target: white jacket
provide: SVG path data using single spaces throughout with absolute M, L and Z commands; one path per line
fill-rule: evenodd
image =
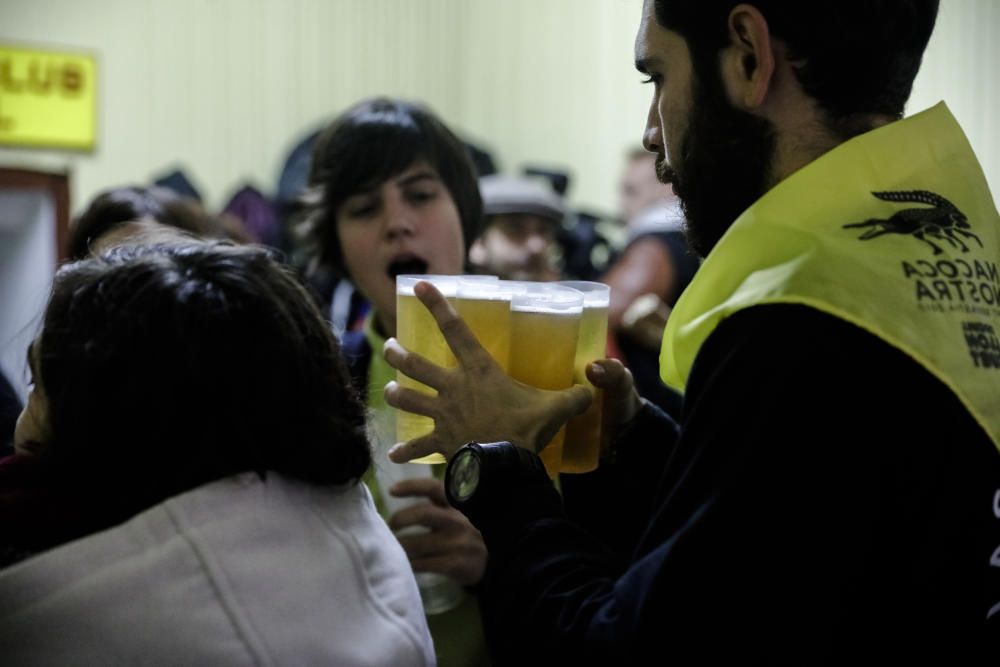
M 4 665 L 249 665 L 422 666 L 435 664 L 434 652 L 415 580 L 403 550 L 378 514 L 363 483 L 347 489 L 314 487 L 269 472 L 266 482 L 249 473 L 212 483 L 168 500 L 118 526 L 62 546 L 0 571 L 0 662 Z

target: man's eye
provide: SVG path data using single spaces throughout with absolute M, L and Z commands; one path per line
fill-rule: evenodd
M 661 80 L 661 77 L 657 75 L 647 75 L 647 77 L 640 82 L 643 84 L 649 84 L 651 83 L 658 86 Z
M 506 222 L 498 226 L 505 235 L 513 240 L 522 240 L 528 237 L 528 230 L 526 226 L 517 222 Z

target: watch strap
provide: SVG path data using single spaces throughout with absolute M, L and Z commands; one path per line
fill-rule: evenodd
M 491 443 L 472 443 L 465 444 L 462 449 L 469 448 L 479 460 L 479 479 L 475 489 L 465 500 L 457 501 L 451 493 L 451 476 L 458 453 L 453 456 L 446 471 L 445 488 L 449 502 L 460 511 L 481 531 L 489 549 L 502 548 L 508 536 L 518 532 L 522 527 L 538 519 L 563 515 L 561 498 L 550 480 L 540 459 L 536 454 L 507 442 Z

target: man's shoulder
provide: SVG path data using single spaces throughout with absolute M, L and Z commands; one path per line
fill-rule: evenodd
M 765 367 L 776 373 L 785 368 L 796 373 L 829 368 L 846 370 L 842 364 L 848 360 L 866 364 L 889 364 L 918 367 L 916 362 L 877 336 L 847 321 L 809 306 L 780 303 L 754 306 L 737 312 L 722 321 L 706 339 L 696 359 L 691 375 L 723 365 L 734 364 Z
M 955 392 L 914 358 L 873 333 L 833 315 L 805 306 L 793 304 L 770 304 L 748 308 L 723 321 L 705 341 L 693 367 L 685 399 L 686 403 L 711 395 L 713 401 L 739 398 L 750 419 L 756 410 L 783 415 L 783 421 L 816 437 L 836 435 L 854 440 L 920 441 L 928 456 L 938 449 L 933 442 L 975 441 L 976 456 L 992 462 L 998 455 L 987 434 Z
M 830 417 L 837 412 L 841 420 L 871 409 L 857 406 L 879 405 L 878 414 L 903 414 L 932 401 L 938 410 L 963 421 L 975 422 L 953 391 L 909 354 L 861 327 L 815 308 L 794 304 L 767 304 L 744 309 L 724 320 L 704 342 L 693 367 L 686 397 L 693 397 L 710 387 L 728 386 L 727 395 L 736 387 L 757 397 L 759 401 L 782 402 L 812 411 L 820 404 L 825 405 Z
M 787 345 L 788 339 L 797 340 L 807 335 L 819 341 L 827 339 L 838 339 L 843 336 L 851 338 L 851 343 L 862 344 L 879 341 L 876 337 L 853 324 L 827 312 L 806 305 L 791 303 L 774 303 L 754 306 L 738 311 L 721 322 L 712 335 L 728 337 L 736 336 L 742 338 L 749 336 L 762 341 L 777 340 Z

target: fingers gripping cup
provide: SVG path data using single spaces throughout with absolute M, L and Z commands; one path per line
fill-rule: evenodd
M 456 362 L 450 349 L 431 314 L 415 295 L 413 286 L 422 281 L 431 282 L 452 304 L 457 296 L 459 276 L 443 275 L 401 275 L 396 277 L 396 338 L 405 349 L 420 355 L 437 365 L 445 367 L 454 367 Z M 430 433 L 435 427 L 431 418 L 399 410 L 397 414 L 396 442 L 404 442 Z M 432 395 L 436 394 L 435 390 L 399 372 L 396 379 L 400 386 Z M 444 457 L 437 453 L 416 459 L 412 463 L 436 464 L 445 462 Z M 463 277 L 473 282 L 497 282 L 497 276 L 469 276 Z
M 584 292 L 584 300 L 574 366 L 574 383 L 591 386 L 586 377 L 585 370 L 588 364 L 606 356 L 610 288 L 603 283 L 582 281 L 563 281 L 558 284 Z M 597 392 L 588 410 L 567 423 L 561 468 L 561 472 L 572 473 L 588 472 L 597 468 L 600 452 L 601 420 L 602 414 L 601 406 L 602 400 L 601 392 Z
M 549 283 L 527 283 L 523 292 L 511 296 L 511 335 L 508 373 L 512 378 L 539 388 L 556 390 L 570 388 L 573 383 L 575 354 L 584 298 L 582 293 L 574 289 Z M 563 429 L 538 453 L 550 476 L 554 478 L 558 474 L 562 457 L 564 431 Z

